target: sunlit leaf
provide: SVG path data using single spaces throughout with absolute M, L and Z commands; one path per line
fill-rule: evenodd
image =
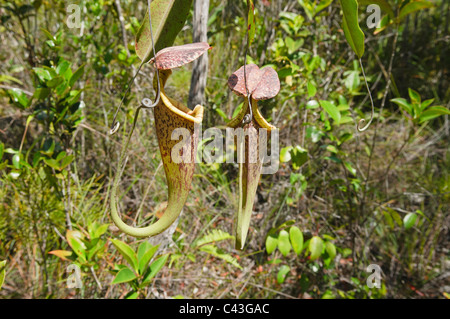
M 290 229 L 289 233 L 290 239 L 294 252 L 298 255 L 300 254 L 303 248 L 303 240 L 304 242 L 303 234 L 299 228 L 295 226 L 292 226 Z
M 113 281 L 112 280 L 112 284 L 116 284 L 129 282 L 137 278 L 136 274 L 130 269 L 127 267 L 122 269 L 117 273 L 117 274 Z
M 323 241 L 320 237 L 316 236 L 312 237 L 309 243 L 309 250 L 311 254 L 310 257 L 311 260 L 314 260 L 320 257 L 322 253 L 323 249 Z
M 151 15 L 153 36 L 155 44 L 156 53 L 162 49 L 173 45 L 176 37 L 183 27 L 189 14 L 192 3 L 192 0 L 155 0 L 151 2 Z M 153 56 L 152 44 L 149 20 L 148 9 L 142 24 L 136 36 L 136 52 L 139 58 L 144 62 L 149 61 Z
M 113 244 L 125 259 L 133 268 L 137 273 L 138 269 L 138 265 L 137 258 L 136 254 L 130 246 L 123 242 L 119 240 L 115 239 L 110 239 Z
M 166 254 L 159 258 L 154 261 L 150 266 L 150 270 L 143 280 L 143 284 L 146 284 L 150 282 L 164 266 L 169 256 L 170 255 Z
M 290 267 L 286 265 L 282 265 L 279 270 L 277 276 L 277 282 L 280 284 L 282 284 L 285 280 L 287 276 L 290 271 Z
M 71 251 L 61 250 L 53 250 L 55 251 L 50 251 L 49 254 L 52 254 L 64 260 L 68 261 L 70 260 L 65 257 L 68 257 L 72 255 L 72 253 Z
M 2 286 L 4 282 L 6 270 L 6 260 L 0 262 L 0 291 L 2 287 Z
M 364 41 L 365 37 L 359 25 L 358 18 L 358 4 L 356 0 L 340 0 L 341 6 L 343 13 L 343 23 L 342 25 L 346 39 L 349 44 L 357 56 L 360 58 L 364 55 Z
M 277 238 L 272 236 L 273 235 L 268 235 L 266 239 L 266 243 L 265 244 L 267 253 L 270 255 L 277 248 L 278 244 L 278 240 Z
M 289 253 L 292 247 L 289 239 L 289 233 L 285 230 L 281 230 L 278 237 L 278 248 L 280 252 L 281 252 L 283 256 L 287 256 Z
M 406 214 L 403 220 L 403 224 L 405 229 L 409 229 L 415 225 L 417 218 L 418 217 L 416 213 L 410 213 Z

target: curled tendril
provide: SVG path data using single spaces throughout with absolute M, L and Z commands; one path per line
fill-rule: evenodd
M 360 64 L 365 82 L 368 93 L 370 98 L 372 110 L 371 108 L 371 116 L 369 122 L 363 127 L 361 127 L 365 124 L 366 120 L 364 119 L 360 119 L 358 123 L 357 128 L 359 132 L 362 132 L 368 129 L 372 122 L 374 117 L 374 104 L 369 86 L 368 85 L 364 70 L 361 59 L 359 59 Z
M 123 104 L 125 98 L 130 90 L 132 84 L 139 73 L 145 61 L 142 61 L 137 70 L 136 73 L 128 84 L 128 86 L 119 106 L 116 111 L 114 116 L 112 125 L 109 134 L 111 135 L 115 134 L 118 130 L 120 126 L 120 122 L 116 121 L 117 115 Z M 160 98 L 160 84 L 159 71 L 156 67 L 157 85 L 156 101 L 152 104 L 150 98 L 144 98 L 140 107 L 145 108 L 152 108 L 156 106 L 159 102 Z M 150 52 L 150 49 L 153 48 L 153 54 L 154 58 L 151 60 L 156 63 L 156 56 L 155 47 L 152 29 L 151 14 L 151 0 L 147 0 L 148 8 L 148 12 L 150 29 L 150 33 L 152 42 L 152 46 L 148 48 L 146 55 L 147 57 Z

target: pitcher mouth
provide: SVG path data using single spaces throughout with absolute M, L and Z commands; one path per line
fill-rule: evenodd
M 193 111 L 183 104 L 167 96 L 165 92 L 164 87 L 169 76 L 170 76 L 172 72 L 169 68 L 169 70 L 159 70 L 159 75 L 161 82 L 160 96 L 161 98 L 160 105 L 163 105 L 176 114 L 185 119 L 191 122 L 198 124 L 202 123 L 204 108 L 200 105 L 196 105 Z

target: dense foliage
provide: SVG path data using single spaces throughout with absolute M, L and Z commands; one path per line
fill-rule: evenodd
M 163 234 L 147 239 L 137 239 L 121 234 L 111 221 L 108 199 L 119 153 L 139 101 L 146 97 L 153 98 L 153 67 L 147 64 L 142 68 L 119 116 L 122 126 L 117 135 L 108 135 L 114 112 L 140 61 L 133 42 L 146 11 L 146 1 L 117 0 L 77 1 L 81 18 L 77 27 L 69 28 L 69 2 L 53 0 L 0 0 L 0 274 L 1 298 L 315 298 L 448 298 L 450 197 L 449 123 L 450 3 L 444 0 L 427 1 L 389 0 L 392 13 L 382 6 L 382 28 L 370 29 L 366 25 L 368 1 L 360 1 L 359 20 L 366 39 L 362 63 L 375 104 L 374 120 L 366 132 L 357 131 L 358 120 L 370 118 L 371 106 L 360 63 L 344 37 L 340 1 L 327 0 L 254 0 L 257 20 L 254 40 L 248 51 L 247 62 L 274 67 L 282 83 L 279 96 L 259 104 L 268 121 L 280 128 L 280 168 L 276 174 L 262 175 L 244 250 L 234 249 L 232 225 L 237 205 L 237 164 L 199 162 L 188 201 L 177 223 Z M 243 103 L 227 87 L 227 78 L 244 63 L 247 12 L 246 1 L 211 0 L 208 25 L 209 61 L 203 129 L 214 127 L 222 129 Z M 142 112 L 129 148 L 128 161 L 122 176 L 121 193 L 122 217 L 128 224 L 145 225 L 159 217 L 167 199 L 165 179 L 155 134 L 152 111 Z M 175 70 L 165 88 L 176 100 L 187 101 L 192 64 Z M 186 24 L 174 43 L 178 45 L 192 42 L 192 10 Z M 368 287 L 366 279 L 373 274 L 373 264 L 381 268 L 381 287 Z M 80 284 L 80 288 L 65 289 L 69 284 Z M 74 264 L 80 272 L 68 270 Z

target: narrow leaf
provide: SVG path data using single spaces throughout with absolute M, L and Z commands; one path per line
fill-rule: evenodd
M 255 8 L 252 0 L 247 0 L 248 14 L 248 45 L 250 46 L 252 43 L 254 39 L 256 31 L 256 23 Z
M 6 270 L 6 260 L 0 262 L 0 291 L 2 287 L 2 286 L 4 282 Z

